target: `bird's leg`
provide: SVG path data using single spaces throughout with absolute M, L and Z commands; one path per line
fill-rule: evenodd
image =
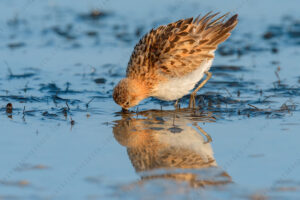
M 181 99 L 177 99 L 175 103 L 174 104 L 174 108 L 177 110 L 179 107 L 179 100 Z
M 194 125 L 207 139 L 206 143 L 205 141 L 204 144 L 212 142 L 212 140 L 211 136 L 202 129 L 199 125 L 195 124 Z
M 211 78 L 212 74 L 211 72 L 205 72 L 206 76 L 206 79 L 202 82 L 201 83 L 191 94 L 189 104 L 189 108 L 195 108 L 195 98 L 196 94 L 198 91 L 200 89 L 205 85 L 210 78 Z

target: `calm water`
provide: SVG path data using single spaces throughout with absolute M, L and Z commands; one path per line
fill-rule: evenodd
M 222 3 L 218 1 L 155 1 L 150 2 L 97 0 L 79 1 L 39 1 L 31 0 L 25 1 L 5 0 L 0 3 L 0 134 L 0 153 L 2 160 L 0 164 L 0 199 L 157 199 L 300 199 L 300 153 L 299 140 L 300 116 L 299 112 L 300 94 L 300 27 L 299 2 L 295 0 L 286 2 L 266 0 L 238 1 L 233 0 Z M 174 111 L 173 102 L 163 102 L 153 99 L 147 99 L 129 113 L 122 113 L 111 97 L 113 87 L 125 74 L 125 69 L 133 47 L 142 35 L 152 28 L 185 17 L 196 16 L 211 10 L 238 13 L 241 21 L 229 40 L 221 45 L 212 68 L 213 77 L 197 96 L 197 110 L 186 109 L 189 97 L 184 97 L 180 103 L 182 109 Z M 9 102 L 13 107 L 12 113 L 5 108 Z

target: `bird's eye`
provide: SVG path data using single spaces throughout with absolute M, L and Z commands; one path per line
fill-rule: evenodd
M 129 102 L 126 102 L 125 105 L 128 106 L 129 106 Z

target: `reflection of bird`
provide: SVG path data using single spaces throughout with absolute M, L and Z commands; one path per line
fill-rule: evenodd
M 169 101 L 178 99 L 189 93 L 202 78 L 205 73 L 208 77 L 191 93 L 190 106 L 195 106 L 195 94 L 208 80 L 212 76 L 209 71 L 214 57 L 214 53 L 218 45 L 226 40 L 230 35 L 230 31 L 234 29 L 237 23 L 237 15 L 235 15 L 225 22 L 224 21 L 225 15 L 215 19 L 218 13 L 214 14 L 209 13 L 202 17 L 183 19 L 158 28 L 151 31 L 143 37 L 135 47 L 128 64 L 126 78 L 122 79 L 115 88 L 113 93 L 113 97 L 116 103 L 126 109 L 136 105 L 142 100 L 151 96 L 163 100 Z
M 210 143 L 206 142 L 201 134 L 199 134 L 195 128 L 188 125 L 192 123 L 192 121 L 186 118 L 174 119 L 180 123 L 173 124 L 173 114 L 169 113 L 164 116 L 162 115 L 157 115 L 151 112 L 154 115 L 146 119 L 124 118 L 117 122 L 116 126 L 113 128 L 114 136 L 120 144 L 127 147 L 127 151 L 132 164 L 137 172 L 150 171 L 156 169 L 163 169 L 167 170 L 172 169 L 199 169 L 215 167 L 217 166 Z M 176 173 L 167 172 L 166 173 L 157 175 L 158 174 L 152 174 L 149 176 L 142 176 L 143 180 L 158 178 L 165 178 L 188 182 L 193 186 L 201 186 L 205 184 L 222 184 L 230 182 L 229 176 L 225 173 L 221 174 L 221 176 L 226 178 L 225 182 L 223 181 L 201 180 L 196 174 L 184 172 Z

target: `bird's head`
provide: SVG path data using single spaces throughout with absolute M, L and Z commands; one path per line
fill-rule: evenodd
M 113 93 L 113 97 L 114 101 L 124 109 L 128 109 L 139 104 L 139 102 L 148 97 L 148 95 L 147 88 L 140 81 L 134 80 L 127 78 L 123 78 L 115 87 Z

